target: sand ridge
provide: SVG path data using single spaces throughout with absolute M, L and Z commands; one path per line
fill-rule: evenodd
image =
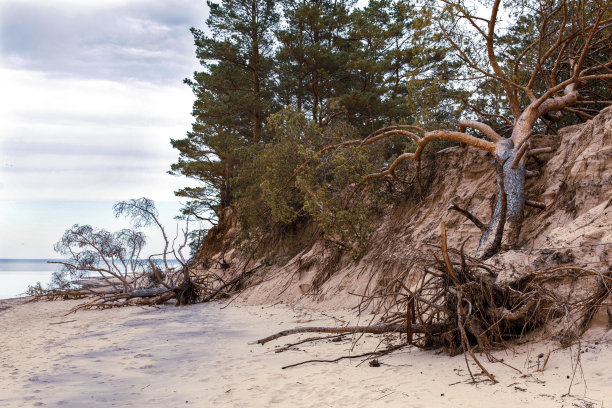
M 499 380 L 499 384 L 471 384 L 462 355 L 454 357 L 410 348 L 379 358 L 381 367 L 372 367 L 362 359 L 344 360 L 338 363 L 311 364 L 283 370 L 283 366 L 314 358 L 328 359 L 371 351 L 381 340 L 373 335 L 360 338 L 353 349 L 353 341 L 334 342 L 326 341 L 297 346 L 294 350 L 276 353 L 278 347 L 313 335 L 281 339 L 262 346 L 247 343 L 277 331 L 301 325 L 339 325 L 353 318 L 352 312 L 343 310 L 325 314 L 301 308 L 295 310 L 285 306 L 231 306 L 224 309 L 217 303 L 180 307 L 166 306 L 159 309 L 125 308 L 102 311 L 84 311 L 65 315 L 78 301 L 67 301 L 26 303 L 22 300 L 0 301 L 0 407 L 60 406 L 65 407 L 145 406 L 150 407 L 289 407 L 468 407 L 529 405 L 533 407 L 612 407 L 612 375 L 606 367 L 612 356 L 612 347 L 605 329 L 596 329 L 582 341 L 581 365 L 584 375 L 577 371 L 571 397 L 565 397 L 573 370 L 569 349 L 561 350 L 556 343 L 527 345 L 494 354 L 523 373 L 500 364 L 485 363 Z M 537 372 L 538 354 L 553 350 L 545 371 Z

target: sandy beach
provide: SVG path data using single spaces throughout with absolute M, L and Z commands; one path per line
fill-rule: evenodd
M 0 301 L 0 407 L 60 406 L 65 407 L 177 407 L 181 406 L 216 407 L 486 407 L 526 406 L 537 407 L 612 407 L 612 374 L 607 367 L 612 359 L 611 333 L 597 323 L 581 343 L 580 365 L 573 371 L 578 346 L 560 350 L 558 343 L 523 344 L 512 351 L 499 351 L 493 354 L 510 366 L 488 362 L 484 355 L 481 360 L 500 382 L 496 385 L 484 381 L 472 385 L 462 354 L 456 357 L 410 348 L 379 358 L 380 367 L 373 367 L 361 357 L 335 363 L 315 363 L 282 370 L 287 365 L 310 359 L 331 359 L 350 354 L 356 355 L 372 350 L 381 340 L 376 336 L 363 336 L 352 349 L 355 338 L 349 337 L 342 342 L 323 341 L 308 343 L 280 353 L 274 352 L 278 347 L 313 335 L 292 336 L 261 346 L 248 343 L 283 329 L 307 325 L 342 325 L 353 317 L 351 311 L 336 311 L 330 314 L 277 305 L 269 307 L 231 305 L 224 309 L 217 303 L 180 307 L 169 306 L 158 309 L 127 308 L 66 314 L 79 301 L 65 301 L 27 303 L 22 299 Z M 537 357 L 549 350 L 551 354 L 544 372 L 537 371 L 544 359 Z M 571 396 L 566 395 L 574 375 Z M 471 362 L 472 371 L 477 374 L 480 370 Z

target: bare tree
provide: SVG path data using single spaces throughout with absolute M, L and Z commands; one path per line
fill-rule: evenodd
M 162 257 L 165 268 L 169 269 L 167 261 L 167 257 L 169 245 L 169 241 L 164 227 L 159 220 L 159 214 L 154 204 L 153 200 L 144 197 L 137 199 L 133 199 L 118 202 L 113 205 L 113 211 L 116 218 L 122 215 L 130 219 L 133 227 L 137 228 L 155 225 L 158 227 L 164 240 L 164 249 L 162 253 Z
M 139 279 L 145 272 L 144 264 L 140 259 L 140 254 L 146 242 L 146 238 L 142 232 L 126 229 L 113 233 L 103 230 L 96 230 L 88 225 L 82 225 L 75 224 L 70 229 L 66 230 L 60 241 L 55 244 L 54 250 L 62 255 L 70 257 L 67 261 L 57 261 L 51 262 L 63 265 L 62 273 L 69 274 L 71 278 L 78 278 L 92 272 L 98 275 L 110 286 L 127 293 L 136 290 L 140 283 Z M 55 281 L 60 283 L 63 279 L 61 275 L 55 275 Z

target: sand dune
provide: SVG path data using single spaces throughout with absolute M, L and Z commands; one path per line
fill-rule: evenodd
M 335 325 L 351 318 L 349 311 L 334 312 L 334 319 L 316 312 L 283 307 L 231 306 L 222 310 L 220 304 L 205 304 L 178 308 L 170 306 L 157 309 L 126 308 L 102 311 L 86 311 L 65 315 L 77 303 L 72 301 L 26 303 L 22 300 L 0 301 L 0 407 L 60 406 L 65 407 L 177 407 L 181 406 L 212 407 L 489 407 L 523 406 L 540 407 L 612 407 L 612 373 L 608 368 L 612 355 L 610 335 L 603 327 L 594 329 L 582 342 L 581 365 L 576 372 L 570 396 L 566 396 L 573 372 L 569 349 L 563 350 L 556 343 L 519 346 L 515 351 L 496 352 L 496 356 L 522 372 L 498 363 L 485 363 L 501 382 L 471 384 L 463 356 L 452 357 L 411 348 L 379 359 L 381 367 L 372 367 L 361 359 L 346 360 L 333 364 L 311 364 L 283 370 L 283 366 L 314 358 L 332 358 L 369 351 L 379 343 L 379 338 L 364 336 L 351 352 L 352 341 L 335 342 L 327 341 L 299 346 L 294 350 L 276 353 L 274 349 L 300 337 L 282 339 L 262 346 L 247 343 L 277 331 L 301 325 Z M 553 350 L 545 372 L 537 372 L 538 354 Z M 480 371 L 472 364 L 473 373 Z

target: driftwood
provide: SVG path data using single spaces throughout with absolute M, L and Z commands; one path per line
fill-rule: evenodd
M 318 359 L 308 360 L 293 364 L 281 367 L 285 369 L 302 365 L 312 363 L 332 363 L 337 362 L 344 359 L 352 359 L 357 358 L 370 357 L 374 356 L 379 357 L 383 355 L 388 354 L 401 348 L 405 345 L 396 345 L 384 349 L 365 353 L 357 355 L 352 355 L 342 356 L 334 359 L 328 360 Z M 372 360 L 371 363 L 375 361 L 378 365 L 370 364 L 373 366 L 379 366 L 376 360 Z

